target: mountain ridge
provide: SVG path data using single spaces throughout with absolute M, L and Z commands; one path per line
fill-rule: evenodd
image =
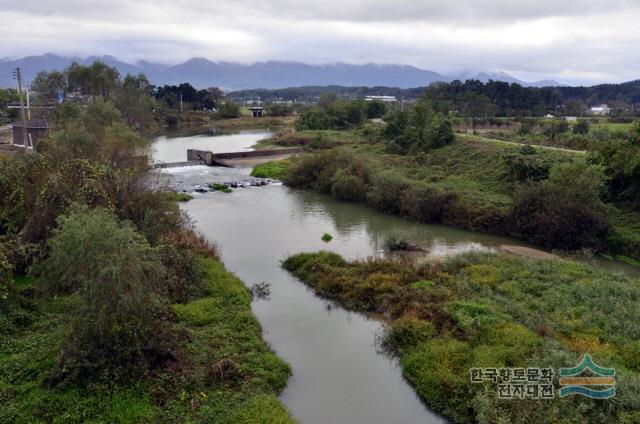
M 199 89 L 217 85 L 225 90 L 238 90 L 256 88 L 276 89 L 297 86 L 324 85 L 359 86 L 386 86 L 404 88 L 426 86 L 434 82 L 448 82 L 458 79 L 477 79 L 485 83 L 490 79 L 514 83 L 529 87 L 554 86 L 563 85 L 555 81 L 542 81 L 528 82 L 520 80 L 504 72 L 465 72 L 455 75 L 447 75 L 410 65 L 369 63 L 356 65 L 339 62 L 317 65 L 291 61 L 277 61 L 273 60 L 248 64 L 220 61 L 214 61 L 201 57 L 194 57 L 182 63 L 171 65 L 166 65 L 142 60 L 132 64 L 108 55 L 94 55 L 83 58 L 75 56 L 62 56 L 50 53 L 40 55 L 28 56 L 18 59 L 6 58 L 0 59 L 0 75 L 11 75 L 13 68 L 20 67 L 27 83 L 33 80 L 39 71 L 62 70 L 74 61 L 83 64 L 89 64 L 98 59 L 116 68 L 122 75 L 144 73 L 154 85 L 170 85 L 188 82 Z M 10 80 L 0 78 L 0 86 L 13 86 Z

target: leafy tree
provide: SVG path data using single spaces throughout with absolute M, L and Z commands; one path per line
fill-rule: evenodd
M 384 134 L 388 141 L 388 148 L 392 151 L 400 153 L 412 153 L 425 152 L 430 149 L 440 147 L 450 143 L 454 140 L 453 130 L 450 121 L 441 114 L 434 111 L 429 103 L 425 101 L 420 101 L 408 112 L 398 112 L 393 114 L 390 119 Z
M 377 100 L 367 102 L 367 109 L 366 114 L 368 119 L 380 118 L 384 116 L 386 112 L 386 106 L 384 102 Z
M 106 98 L 112 98 L 116 91 L 119 85 L 119 73 L 115 68 L 111 67 L 100 61 L 96 61 L 87 67 L 74 62 L 67 68 L 65 72 L 67 79 L 69 92 L 82 96 L 91 98 L 99 96 Z
M 50 254 L 42 266 L 42 278 L 49 292 L 56 294 L 76 293 L 81 302 L 73 322 L 73 328 L 60 355 L 57 371 L 50 381 L 54 383 L 66 380 L 84 381 L 98 377 L 113 379 L 129 377 L 130 373 L 159 365 L 173 356 L 169 348 L 170 341 L 163 316 L 166 307 L 154 290 L 156 282 L 161 279 L 165 271 L 157 255 L 144 238 L 129 225 L 119 223 L 111 212 L 103 209 L 90 210 L 77 207 L 69 214 L 58 218 L 59 226 L 49 244 Z
M 31 86 L 31 90 L 35 95 L 36 101 L 42 104 L 51 104 L 64 100 L 68 89 L 66 76 L 63 72 L 55 71 L 49 72 L 43 71 L 38 73 Z
M 331 118 L 327 113 L 320 109 L 312 108 L 302 114 L 300 119 L 297 125 L 297 130 L 325 130 L 331 128 Z
M 476 134 L 476 124 L 478 119 L 485 119 L 494 116 L 496 109 L 490 98 L 474 91 L 467 91 L 461 101 L 459 110 L 463 115 L 471 118 L 472 126 L 472 132 Z

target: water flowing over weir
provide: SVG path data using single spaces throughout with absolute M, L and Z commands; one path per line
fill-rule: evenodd
M 446 422 L 442 418 L 427 409 L 404 379 L 398 361 L 378 351 L 376 343 L 383 324 L 375 318 L 348 311 L 332 302 L 317 296 L 302 283 L 281 268 L 280 262 L 291 254 L 305 251 L 332 250 L 349 259 L 362 258 L 384 254 L 382 244 L 390 235 L 403 235 L 425 246 L 431 255 L 442 256 L 473 250 L 492 250 L 503 244 L 522 244 L 517 241 L 434 225 L 416 224 L 400 218 L 382 214 L 360 205 L 336 201 L 330 197 L 288 188 L 279 184 L 239 188 L 230 193 L 194 193 L 195 199 L 182 206 L 194 220 L 198 229 L 219 246 L 224 264 L 248 285 L 264 282 L 271 284 L 270 300 L 255 300 L 252 307 L 263 328 L 264 337 L 278 354 L 291 365 L 294 373 L 281 397 L 296 418 L 305 424 L 348 423 L 387 424 Z M 176 189 L 189 191 L 212 182 L 250 181 L 249 169 L 194 167 L 162 169 Z M 215 151 L 230 151 L 217 149 L 216 143 L 234 143 L 214 137 L 199 148 Z M 320 238 L 325 232 L 333 235 L 333 240 L 327 244 Z M 238 147 L 248 148 L 249 141 L 243 138 Z M 265 134 L 254 134 L 252 144 Z

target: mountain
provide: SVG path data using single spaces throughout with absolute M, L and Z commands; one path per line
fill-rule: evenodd
M 503 71 L 491 72 L 477 72 L 465 71 L 457 74 L 449 75 L 449 79 L 463 81 L 472 79 L 480 81 L 484 83 L 488 82 L 489 80 L 506 82 L 509 83 L 515 83 L 527 87 L 552 87 L 563 86 L 565 85 L 552 80 L 545 80 L 530 82 L 521 80 Z
M 463 73 L 456 76 L 447 76 L 412 66 L 391 64 L 387 65 L 373 64 L 356 65 L 341 63 L 318 65 L 312 65 L 296 62 L 272 61 L 255 63 L 249 65 L 227 62 L 214 62 L 204 58 L 194 58 L 180 64 L 171 66 L 143 61 L 132 64 L 124 62 L 112 56 L 93 56 L 85 58 L 59 56 L 50 53 L 39 56 L 31 56 L 18 59 L 0 59 L 0 76 L 7 76 L 0 79 L 0 85 L 13 86 L 13 82 L 8 78 L 15 67 L 21 67 L 26 84 L 32 81 L 39 71 L 62 70 L 74 61 L 83 64 L 89 64 L 96 60 L 100 60 L 118 69 L 122 75 L 144 73 L 154 85 L 177 84 L 187 81 L 199 89 L 217 85 L 226 90 L 237 90 L 257 88 L 275 89 L 296 86 L 322 86 L 329 85 L 352 86 L 383 86 L 403 88 L 421 87 L 437 81 L 447 82 L 456 79 L 479 79 L 486 82 L 490 79 L 517 83 L 528 86 L 561 85 L 553 81 L 529 83 L 519 80 L 505 73 Z

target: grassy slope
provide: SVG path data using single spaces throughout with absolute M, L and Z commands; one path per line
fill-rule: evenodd
M 262 340 L 260 325 L 250 310 L 251 295 L 239 279 L 225 270 L 222 264 L 215 259 L 203 258 L 207 291 L 206 296 L 186 304 L 172 306 L 177 318 L 176 331 L 184 331 L 189 335 L 186 347 L 188 357 L 180 369 L 165 371 L 146 379 L 123 386 L 114 387 L 98 384 L 89 388 L 65 387 L 50 389 L 43 386 L 43 380 L 59 354 L 64 335 L 69 331 L 64 317 L 73 307 L 73 298 L 60 298 L 41 301 L 33 313 L 33 322 L 0 342 L 0 422 L 24 423 L 39 422 L 69 423 L 82 422 L 117 423 L 163 422 L 270 423 L 293 423 L 292 418 L 276 396 L 286 385 L 290 368 L 274 354 Z M 28 291 L 28 285 L 22 281 L 21 288 Z
M 283 265 L 322 295 L 337 299 L 350 308 L 381 313 L 392 319 L 386 342 L 400 357 L 404 374 L 427 404 L 458 422 L 548 422 L 631 423 L 640 420 L 640 331 L 636 317 L 640 295 L 640 281 L 623 277 L 574 262 L 561 260 L 533 260 L 504 255 L 470 254 L 452 258 L 445 262 L 429 262 L 417 267 L 412 264 L 380 259 L 371 261 L 347 263 L 335 254 L 323 252 L 314 254 L 298 254 L 287 259 Z M 616 368 L 618 396 L 612 401 L 595 401 L 580 397 L 540 401 L 526 400 L 500 401 L 496 399 L 495 386 L 469 383 L 469 367 L 553 367 L 573 366 L 584 353 L 591 353 L 595 361 L 605 366 Z
M 355 152 L 359 158 L 363 158 L 374 172 L 388 170 L 401 175 L 411 182 L 428 184 L 458 195 L 467 210 L 472 211 L 478 216 L 494 211 L 505 213 L 512 203 L 512 197 L 517 185 L 509 180 L 507 167 L 501 158 L 503 154 L 516 151 L 520 148 L 520 144 L 503 142 L 496 140 L 474 136 L 457 135 L 454 143 L 419 156 L 390 154 L 386 152 L 383 143 L 370 143 L 357 131 L 343 131 L 341 136 L 335 140 L 342 148 Z M 640 216 L 636 213 L 627 212 L 612 205 L 608 205 L 607 215 L 614 231 L 609 244 L 621 256 L 640 258 Z M 565 149 L 537 147 L 537 154 L 555 163 L 584 159 L 584 153 Z M 277 172 L 280 177 L 286 173 L 292 163 L 286 163 L 278 166 Z M 461 222 L 448 222 L 449 225 L 481 230 L 470 223 L 466 226 Z M 331 140 L 335 131 L 327 131 L 326 136 Z M 314 131 L 314 136 L 322 132 Z M 302 132 L 303 137 L 310 132 Z

